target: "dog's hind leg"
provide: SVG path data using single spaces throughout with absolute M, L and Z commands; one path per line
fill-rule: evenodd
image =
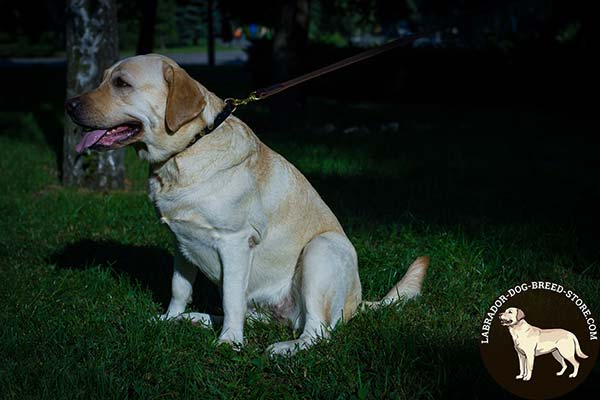
M 575 356 L 575 344 L 572 338 L 568 337 L 569 338 L 564 338 L 558 341 L 557 344 L 558 351 L 559 351 L 561 356 L 568 361 L 574 368 L 573 373 L 569 374 L 569 378 L 573 378 L 577 376 L 579 367 L 579 362 Z
M 572 355 L 566 356 L 565 354 L 564 358 L 571 363 L 574 369 L 572 373 L 570 375 L 569 373 L 569 378 L 574 378 L 577 376 L 579 368 L 580 363 L 579 362 L 575 357 L 576 356 Z
M 266 350 L 269 355 L 291 355 L 300 350 L 307 349 L 319 340 L 327 338 L 330 334 L 331 329 L 343 318 L 349 319 L 353 314 L 361 300 L 360 295 L 360 283 L 358 275 L 356 253 L 352 245 L 344 235 L 333 232 L 327 232 L 316 237 L 309 242 L 302 253 L 299 263 L 300 272 L 296 278 L 300 289 L 300 299 L 304 322 L 303 331 L 298 339 L 289 341 L 275 343 Z
M 560 363 L 562 368 L 561 369 L 560 371 L 555 374 L 558 376 L 564 375 L 563 374 L 567 368 L 567 364 L 565 362 L 563 357 L 558 350 L 556 350 L 552 352 L 552 356 Z
M 580 362 L 576 359 L 575 355 L 574 346 L 570 346 L 565 349 L 563 347 L 561 354 L 564 358 L 565 359 L 571 363 L 574 369 L 572 373 L 568 375 L 570 379 L 571 378 L 575 378 L 577 376 L 579 368 Z

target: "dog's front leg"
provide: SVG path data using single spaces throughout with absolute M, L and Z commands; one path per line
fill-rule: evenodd
M 223 306 L 224 316 L 222 332 L 219 338 L 219 343 L 228 343 L 238 347 L 243 346 L 243 331 L 247 307 L 246 292 L 248 285 L 249 274 L 252 262 L 252 250 L 248 244 L 248 240 L 244 234 L 242 238 L 231 238 L 221 245 L 219 249 L 219 254 L 221 259 L 223 275 L 222 285 L 223 293 Z
M 524 381 L 528 381 L 531 379 L 534 366 L 535 354 L 535 349 L 531 349 L 531 350 L 525 352 L 525 364 L 526 368 L 525 375 L 523 378 Z
M 196 278 L 198 272 L 198 268 L 185 259 L 178 247 L 178 242 L 175 243 L 174 264 L 174 270 L 172 280 L 172 297 L 167 312 L 161 316 L 161 319 L 170 319 L 175 318 L 184 313 L 187 304 L 191 302 L 192 296 L 193 284 Z
M 516 376 L 516 379 L 521 379 L 525 376 L 526 362 L 525 357 L 519 350 L 515 348 L 516 351 L 518 356 L 519 364 L 519 375 Z

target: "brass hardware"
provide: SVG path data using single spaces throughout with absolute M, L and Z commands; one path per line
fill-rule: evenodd
M 256 101 L 261 99 L 258 95 L 256 91 L 254 91 L 249 94 L 249 96 L 243 99 L 239 99 L 229 98 L 225 99 L 226 104 L 227 103 L 232 103 L 236 108 L 241 105 L 245 105 L 251 102 Z

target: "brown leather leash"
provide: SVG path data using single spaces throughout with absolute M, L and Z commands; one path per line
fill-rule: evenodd
M 249 95 L 249 101 L 235 99 L 239 104 L 246 104 L 250 101 L 260 100 L 264 99 L 285 90 L 304 82 L 353 64 L 367 59 L 388 51 L 411 43 L 420 38 L 428 36 L 430 34 L 422 33 L 402 38 L 396 39 L 388 43 L 360 53 L 314 71 L 281 83 L 276 84 L 263 89 L 259 89 Z
M 210 133 L 220 126 L 238 107 L 255 101 L 262 100 L 297 85 L 331 72 L 375 56 L 393 49 L 413 43 L 417 39 L 430 36 L 432 32 L 416 34 L 393 40 L 388 43 L 360 53 L 319 69 L 284 82 L 275 84 L 265 88 L 258 89 L 252 92 L 245 98 L 241 99 L 229 98 L 225 99 L 225 105 L 223 109 L 215 118 L 212 125 L 209 125 L 200 132 L 196 134 L 186 148 L 190 147 L 202 137 Z

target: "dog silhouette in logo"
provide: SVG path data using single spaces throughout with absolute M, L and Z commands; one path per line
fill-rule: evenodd
M 510 307 L 505 310 L 499 317 L 501 325 L 508 327 L 514 343 L 514 347 L 518 355 L 520 371 L 516 378 L 530 381 L 534 366 L 534 360 L 536 356 L 551 353 L 556 360 L 561 364 L 562 369 L 556 373 L 557 377 L 563 375 L 567 367 L 565 359 L 575 368 L 568 378 L 573 378 L 577 376 L 580 364 L 575 355 L 583 359 L 588 358 L 582 351 L 580 345 L 576 336 L 569 331 L 562 329 L 543 329 L 530 325 L 525 319 L 525 314 L 520 308 Z

